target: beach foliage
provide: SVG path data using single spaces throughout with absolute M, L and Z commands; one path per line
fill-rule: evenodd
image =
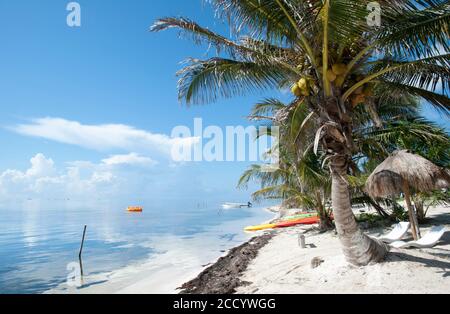
M 384 244 L 368 237 L 360 230 L 351 210 L 349 177 L 357 173 L 353 159 L 360 153 L 358 169 L 365 160 L 365 155 L 374 155 L 383 150 L 381 141 L 394 141 L 387 127 L 399 134 L 405 125 L 393 115 L 390 120 L 382 119 L 382 103 L 373 95 L 380 95 L 377 91 L 382 90 L 393 105 L 404 97 L 423 100 L 441 113 L 446 120 L 450 115 L 450 100 L 448 96 L 450 81 L 449 35 L 450 5 L 448 0 L 380 0 L 379 25 L 369 24 L 368 0 L 210 0 L 218 18 L 229 25 L 230 36 L 224 36 L 185 18 L 161 18 L 152 26 L 154 32 L 176 27 L 182 36 L 189 36 L 196 43 L 215 49 L 216 53 L 203 59 L 189 58 L 179 73 L 179 98 L 188 105 L 215 102 L 221 97 L 226 98 L 273 90 L 285 90 L 293 92 L 290 105 L 276 112 L 275 119 L 281 125 L 289 123 L 291 114 L 303 115 L 303 108 L 312 114 L 304 117 L 308 122 L 290 127 L 300 155 L 313 153 L 330 173 L 333 216 L 345 256 L 351 264 L 364 265 L 382 260 L 389 250 Z M 402 134 L 397 145 L 411 145 L 410 136 L 412 132 L 430 146 L 436 137 L 430 136 L 421 120 L 416 119 L 407 122 L 416 128 Z M 373 133 L 379 140 L 361 135 L 365 132 Z M 314 137 L 312 146 L 301 145 Z M 417 145 L 416 150 L 427 149 L 422 145 Z M 437 152 L 429 150 L 430 154 L 441 155 Z M 399 111 L 409 109 L 396 106 Z M 373 153 L 368 150 L 379 147 Z M 359 152 L 363 149 L 367 150 L 365 154 Z

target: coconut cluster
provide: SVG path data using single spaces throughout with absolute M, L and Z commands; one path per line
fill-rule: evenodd
M 340 88 L 344 85 L 346 79 L 346 75 L 348 68 L 347 64 L 340 63 L 336 63 L 328 69 L 325 75 L 329 82 L 333 83 L 333 85 Z M 367 97 L 373 96 L 373 90 L 372 86 L 366 84 L 355 91 L 350 99 L 353 106 L 356 106 L 361 103 L 364 103 Z M 307 77 L 302 77 L 299 81 L 294 84 L 291 89 L 292 94 L 298 97 L 309 96 L 311 92 L 311 85 Z M 357 77 L 356 82 L 362 81 L 363 77 Z M 323 67 L 319 67 L 318 71 L 323 74 Z
M 351 98 L 350 99 L 351 102 L 354 107 L 358 105 L 359 104 L 364 103 L 366 100 L 366 98 L 373 96 L 373 90 L 372 86 L 368 85 L 364 86 L 362 86 L 355 90 Z
M 310 86 L 307 78 L 303 77 L 301 79 L 292 86 L 291 91 L 294 95 L 298 97 L 305 96 L 309 96 L 310 94 Z
M 340 63 L 338 64 L 334 64 L 331 69 L 328 70 L 326 74 L 328 80 L 338 87 L 340 87 L 344 84 L 345 78 L 345 74 L 347 71 L 347 66 L 344 64 Z

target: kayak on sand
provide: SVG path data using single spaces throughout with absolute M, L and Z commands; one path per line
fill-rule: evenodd
M 301 213 L 290 216 L 284 217 L 281 218 L 282 221 L 287 221 L 296 220 L 300 219 L 305 218 L 315 217 L 319 215 L 315 212 L 309 212 L 311 213 L 305 212 L 303 212 L 305 213 Z
M 299 225 L 309 225 L 319 223 L 320 219 L 320 218 L 316 216 L 317 217 L 312 217 L 295 220 L 282 222 L 276 224 L 275 228 L 285 228 L 294 226 Z
M 320 219 L 317 215 L 316 217 L 311 217 L 303 218 L 295 220 L 291 220 L 283 221 L 278 223 L 270 224 L 266 224 L 254 226 L 252 226 L 245 228 L 245 231 L 257 231 L 269 229 L 284 228 L 290 227 L 298 225 L 309 225 L 319 223 Z
M 261 224 L 263 225 L 251 226 L 247 227 L 246 226 L 245 231 L 257 231 L 269 229 L 272 229 L 276 227 L 276 224 Z

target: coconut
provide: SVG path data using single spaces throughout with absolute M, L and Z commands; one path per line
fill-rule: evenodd
M 306 78 L 301 78 L 297 83 L 298 86 L 302 89 L 306 88 L 308 84 L 308 82 Z
M 351 103 L 353 107 L 356 107 L 359 103 L 358 97 L 356 95 L 351 98 Z
M 309 96 L 310 94 L 310 90 L 309 86 L 304 87 L 306 88 L 301 89 L 302 96 Z
M 337 76 L 337 77 L 334 83 L 335 83 L 335 85 L 339 87 L 343 86 L 343 85 L 345 81 L 345 77 L 342 75 L 341 75 Z
M 351 102 L 353 106 L 354 107 L 355 107 L 359 104 L 364 102 L 365 100 L 365 96 L 361 94 L 359 95 L 355 95 L 351 98 Z
M 330 69 L 331 70 L 328 70 L 326 75 L 328 80 L 331 82 L 334 82 L 335 81 L 337 77 L 335 73 Z
M 298 97 L 302 96 L 302 89 L 297 85 L 299 84 L 294 84 L 291 89 L 292 94 L 293 94 Z
M 332 70 L 337 76 L 345 74 L 347 70 L 347 66 L 345 64 L 339 63 L 341 64 L 335 64 L 332 66 Z

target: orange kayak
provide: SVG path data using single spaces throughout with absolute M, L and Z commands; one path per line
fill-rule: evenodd
M 256 231 L 270 229 L 283 228 L 292 227 L 298 225 L 309 225 L 318 223 L 321 219 L 318 217 L 309 217 L 305 218 L 293 220 L 285 221 L 273 224 L 266 224 L 254 226 L 252 226 L 245 228 L 245 231 Z
M 143 207 L 135 206 L 129 206 L 127 209 L 128 212 L 143 212 Z
M 320 218 L 318 217 L 308 217 L 310 218 L 305 218 L 289 221 L 282 222 L 275 224 L 275 228 L 283 228 L 292 227 L 298 225 L 308 225 L 315 224 L 320 222 Z

